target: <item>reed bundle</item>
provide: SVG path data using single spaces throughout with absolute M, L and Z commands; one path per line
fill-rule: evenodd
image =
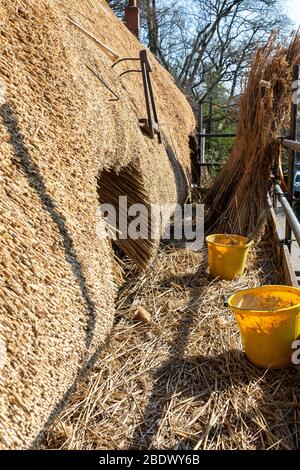
M 98 181 L 98 193 L 101 204 L 111 204 L 116 210 L 116 217 L 117 227 L 108 227 L 108 230 L 116 231 L 116 242 L 122 251 L 142 269 L 146 268 L 150 261 L 155 255 L 157 247 L 157 243 L 151 239 L 151 231 L 152 227 L 151 220 L 151 204 L 143 184 L 143 178 L 139 170 L 132 165 L 130 165 L 118 173 L 114 171 L 103 171 Z M 120 204 L 120 197 L 127 196 L 127 209 L 136 204 L 142 204 L 146 210 L 138 214 L 141 225 L 149 227 L 145 238 L 133 239 L 129 237 L 122 239 L 125 234 L 120 233 L 120 227 L 127 227 L 133 219 L 133 217 L 129 217 L 125 207 Z
M 288 127 L 291 102 L 291 89 L 293 66 L 300 62 L 300 37 L 298 33 L 293 35 L 289 43 L 279 46 L 273 34 L 266 46 L 258 49 L 254 57 L 252 66 L 249 73 L 245 89 L 240 101 L 240 114 L 237 135 L 230 157 L 213 184 L 206 198 L 206 202 L 209 207 L 207 226 L 209 230 L 241 234 L 245 235 L 253 230 L 257 222 L 258 217 L 267 206 L 267 193 L 270 188 L 271 170 L 273 165 L 281 167 L 280 158 L 280 146 L 277 139 L 283 129 Z

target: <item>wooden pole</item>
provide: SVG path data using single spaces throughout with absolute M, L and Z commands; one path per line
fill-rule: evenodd
M 119 57 L 116 52 L 115 52 L 103 43 L 100 41 L 93 35 L 77 23 L 75 22 L 71 19 L 67 17 L 67 20 L 76 27 L 83 33 L 92 40 L 113 62 L 118 61 Z

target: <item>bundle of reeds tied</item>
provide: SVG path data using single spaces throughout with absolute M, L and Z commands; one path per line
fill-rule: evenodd
M 267 206 L 267 195 L 270 187 L 271 171 L 273 165 L 280 166 L 280 146 L 277 139 L 283 129 L 289 127 L 289 121 L 291 102 L 291 89 L 293 66 L 300 62 L 300 35 L 296 32 L 287 44 L 283 46 L 278 44 L 277 38 L 273 34 L 266 46 L 258 49 L 254 57 L 252 66 L 248 76 L 244 92 L 240 101 L 240 114 L 237 135 L 230 157 L 213 184 L 206 198 L 206 203 L 209 208 L 207 223 L 208 230 L 246 235 L 254 230 L 259 216 Z

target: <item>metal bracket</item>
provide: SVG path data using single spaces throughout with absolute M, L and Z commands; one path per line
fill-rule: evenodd
M 142 71 L 138 69 L 134 69 L 126 71 L 119 75 L 120 78 L 125 75 L 129 73 L 141 73 Z
M 128 57 L 130 58 L 124 58 L 120 59 L 115 62 L 114 63 L 111 67 L 112 69 L 117 65 L 123 62 L 128 61 L 140 61 L 140 58 L 132 58 Z
M 283 239 L 281 240 L 280 241 L 280 245 L 284 246 L 282 245 L 290 246 L 292 242 L 292 240 Z
M 89 71 L 105 86 L 111 93 L 115 98 L 113 99 L 109 99 L 109 101 L 119 101 L 120 99 L 118 95 L 109 87 L 105 81 L 101 78 L 97 72 L 92 69 L 89 65 L 85 64 Z
M 281 194 L 277 194 L 277 196 L 279 200 L 284 197 L 289 203 L 291 206 L 291 203 L 295 202 L 298 199 L 294 197 L 290 197 L 288 193 L 286 192 L 285 192 Z
M 152 69 L 148 59 L 147 50 L 140 50 L 140 58 L 124 58 L 119 60 L 113 64 L 112 68 L 121 63 L 127 61 L 140 61 L 141 69 L 134 69 L 128 70 L 124 72 L 119 75 L 121 77 L 129 73 L 142 73 L 144 91 L 147 114 L 147 119 L 140 119 L 139 121 L 141 125 L 141 130 L 146 134 L 153 140 L 157 134 L 159 143 L 162 144 L 162 140 L 161 133 L 158 121 L 158 117 L 151 79 L 151 75 Z

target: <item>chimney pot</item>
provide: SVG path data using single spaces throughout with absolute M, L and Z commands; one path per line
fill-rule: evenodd
M 137 0 L 129 0 L 129 4 L 128 5 L 125 9 L 125 23 L 128 29 L 139 39 L 140 29 L 140 11 L 138 7 L 137 6 Z

